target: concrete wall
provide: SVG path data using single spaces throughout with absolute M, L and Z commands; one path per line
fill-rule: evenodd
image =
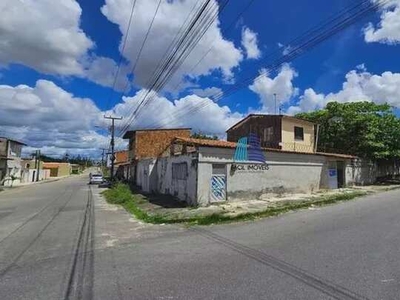
M 5 176 L 4 174 L 3 182 L 4 186 L 19 185 L 21 182 L 21 178 L 23 174 L 22 171 L 22 159 L 18 157 L 14 157 L 13 159 L 9 160 L 6 161 Z M 12 182 L 11 177 L 11 175 L 15 176 L 19 179 L 17 179 Z
M 178 198 L 179 200 L 187 202 L 190 205 L 197 205 L 197 185 L 196 187 L 197 179 L 197 158 L 192 155 L 183 155 L 179 156 L 166 157 L 159 159 L 157 164 L 158 182 L 157 190 L 159 193 L 172 195 Z M 173 177 L 173 164 L 186 164 L 187 172 L 185 178 L 178 179 Z
M 296 151 L 303 152 L 314 152 L 314 125 L 299 120 L 284 118 L 282 120 L 282 150 Z M 299 141 L 294 139 L 294 128 L 295 126 L 304 128 L 304 141 Z
M 165 157 L 157 159 L 147 159 L 138 161 L 137 166 L 136 181 L 141 190 L 147 193 L 157 193 L 171 195 L 182 201 L 184 201 L 191 205 L 196 205 L 196 194 L 197 186 L 196 188 L 197 176 L 197 159 L 191 155 L 183 155 L 179 156 Z M 182 178 L 174 178 L 173 173 L 173 164 L 186 164 L 187 168 L 187 173 L 184 179 Z
M 264 194 L 271 193 L 309 193 L 320 189 L 322 173 L 325 162 L 325 156 L 286 153 L 272 152 L 266 152 L 265 156 L 270 169 L 257 171 L 251 170 L 232 170 L 232 160 L 234 149 L 212 148 L 200 147 L 198 186 L 198 202 L 203 205 L 208 204 L 210 192 L 210 185 L 212 174 L 212 164 L 226 164 L 227 188 L 227 194 L 228 200 L 235 199 L 254 199 L 259 198 Z M 242 164 L 245 167 L 249 164 Z
M 136 183 L 142 190 L 143 191 L 147 193 L 156 192 L 157 182 L 157 171 L 155 167 L 157 160 L 155 159 L 146 159 L 138 161 L 136 169 Z
M 25 169 L 23 173 L 22 180 L 22 182 L 27 183 L 35 182 L 36 181 L 37 171 L 34 169 Z M 39 181 L 45 180 L 49 178 L 50 178 L 50 170 L 40 169 L 39 172 Z

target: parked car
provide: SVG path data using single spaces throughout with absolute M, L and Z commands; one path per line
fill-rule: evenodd
M 102 174 L 92 174 L 91 173 L 90 178 L 89 184 L 100 184 L 104 182 L 104 178 L 103 178 Z

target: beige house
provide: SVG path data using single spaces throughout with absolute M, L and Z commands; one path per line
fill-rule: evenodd
M 257 135 L 260 140 L 262 147 L 291 151 L 307 153 L 312 153 L 316 152 L 315 146 L 316 136 L 316 126 L 314 123 L 294 117 L 282 115 L 273 115 L 251 114 L 227 130 L 227 140 L 231 142 L 237 142 L 240 138 L 249 136 L 251 134 Z
M 44 162 L 43 165 L 43 169 L 48 170 L 50 170 L 50 177 L 61 177 L 68 176 L 71 174 L 72 170 L 71 164 L 70 163 L 50 162 Z

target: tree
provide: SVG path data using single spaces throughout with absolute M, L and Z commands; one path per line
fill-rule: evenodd
M 295 116 L 297 117 L 314 122 L 320 125 L 318 147 L 318 151 L 331 152 L 347 153 L 375 160 L 379 159 L 400 158 L 400 121 L 394 114 L 390 106 L 386 104 L 381 105 L 370 102 L 357 102 L 345 103 L 329 102 L 325 109 L 308 113 L 302 113 Z

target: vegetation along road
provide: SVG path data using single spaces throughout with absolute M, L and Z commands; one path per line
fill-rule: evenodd
M 302 210 L 256 221 L 210 226 L 154 225 L 140 223 L 120 207 L 106 203 L 97 186 L 87 186 L 87 177 L 80 176 L 0 193 L 0 299 L 397 299 L 400 294 L 400 262 L 399 258 L 400 240 L 400 190 L 395 190 L 329 206 Z

